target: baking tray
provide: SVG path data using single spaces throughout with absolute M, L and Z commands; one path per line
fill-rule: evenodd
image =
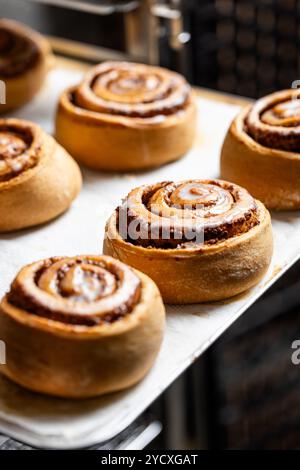
M 101 398 L 78 401 L 50 398 L 23 390 L 4 378 L 0 378 L 0 432 L 36 447 L 66 449 L 89 446 L 110 439 L 127 427 L 142 412 L 257 299 L 300 257 L 300 212 L 273 214 L 275 249 L 272 264 L 265 278 L 252 290 L 230 301 L 199 305 L 167 307 L 167 324 L 165 337 L 161 351 L 154 367 L 143 381 L 130 390 L 105 396 Z M 0 296 L 4 294 L 20 267 L 34 260 L 56 255 L 69 255 L 101 253 L 105 221 L 113 210 L 132 187 L 163 180 L 193 178 L 216 178 L 219 173 L 219 152 L 224 135 L 231 120 L 238 110 L 239 106 L 199 97 L 198 102 L 199 111 L 198 134 L 194 147 L 188 155 L 180 161 L 146 173 L 130 174 L 102 174 L 83 169 L 84 183 L 82 192 L 68 212 L 54 221 L 38 228 L 0 236 Z M 35 101 L 14 116 L 33 120 L 38 123 L 48 132 L 53 132 L 53 118 L 59 93 L 66 87 L 79 81 L 83 72 L 60 66 L 51 71 L 46 87 Z

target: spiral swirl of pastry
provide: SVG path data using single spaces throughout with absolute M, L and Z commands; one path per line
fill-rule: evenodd
M 122 237 L 133 244 L 147 247 L 166 248 L 187 248 L 201 242 L 212 244 L 245 233 L 259 223 L 258 211 L 256 202 L 246 190 L 236 185 L 219 180 L 191 180 L 182 182 L 165 182 L 150 186 L 142 186 L 130 192 L 122 206 L 118 208 L 118 230 Z
M 22 30 L 21 27 L 18 27 L 13 23 L 6 20 L 0 20 L 0 77 L 13 77 L 22 73 L 36 64 L 41 55 L 41 51 L 37 43 Z
M 76 105 L 84 109 L 98 113 L 139 118 L 149 118 L 170 115 L 183 109 L 188 103 L 190 95 L 190 87 L 183 77 L 178 74 L 165 69 L 139 64 L 123 62 L 106 62 L 93 68 L 86 76 L 83 81 L 74 92 L 73 100 Z
M 113 322 L 132 311 L 140 297 L 140 280 L 133 270 L 120 262 L 104 256 L 79 256 L 75 257 L 58 257 L 40 261 L 24 267 L 19 273 L 12 284 L 8 297 L 10 303 L 31 313 L 54 320 L 69 324 L 85 325 L 90 326 Z
M 267 96 L 259 100 L 253 105 L 245 119 L 246 129 L 247 133 L 257 142 L 266 147 L 289 151 L 300 152 L 300 96 L 298 90 L 284 90 Z
M 40 145 L 37 141 L 36 134 L 34 128 L 21 123 L 19 120 L 18 124 L 12 124 L 12 120 L 0 120 L 0 183 L 7 181 L 18 175 L 24 171 L 36 165 L 39 158 Z

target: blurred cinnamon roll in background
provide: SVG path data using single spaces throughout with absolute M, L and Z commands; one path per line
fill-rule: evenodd
M 36 32 L 26 26 L 12 20 L 4 19 L 0 19 L 0 79 L 5 85 L 6 103 L 0 103 L 0 114 L 8 112 L 24 105 L 32 99 L 40 89 L 45 81 L 46 75 L 53 59 L 49 45 L 46 39 Z
M 94 169 L 118 171 L 140 170 L 158 166 L 182 157 L 190 148 L 194 140 L 196 121 L 196 108 L 190 87 L 181 75 L 159 67 L 123 62 L 105 62 L 93 68 L 88 72 L 80 85 L 65 91 L 60 98 L 56 120 L 56 136 L 59 142 L 80 162 Z
M 291 89 L 277 92 L 260 99 L 253 105 L 241 111 L 233 121 L 224 142 L 221 157 L 221 176 L 244 186 L 256 197 L 265 203 L 267 207 L 278 210 L 300 209 L 300 91 Z
M 240 293 L 251 287 L 259 281 L 265 273 L 271 261 L 273 244 L 270 217 L 268 211 L 244 189 L 236 185 L 220 180 L 191 180 L 177 183 L 167 182 L 142 186 L 131 191 L 123 203 L 110 218 L 107 224 L 104 245 L 104 252 L 146 273 L 155 281 L 167 303 L 193 303 L 225 299 Z
M 0 371 L 15 382 L 31 390 L 62 397 L 80 398 L 94 396 L 126 388 L 141 380 L 151 367 L 158 353 L 163 336 L 165 312 L 160 294 L 153 281 L 143 274 L 110 257 L 102 256 L 79 256 L 71 257 L 52 258 L 36 262 L 21 269 L 12 284 L 9 292 L 2 300 L 0 307 L 0 319 L 1 337 L 6 343 L 6 364 L 0 367 Z
M 0 119 L 0 232 L 4 232 L 23 228 L 43 223 L 59 215 L 67 209 L 80 190 L 81 186 L 81 174 L 77 164 L 57 142 L 37 125 L 28 121 L 13 119 Z

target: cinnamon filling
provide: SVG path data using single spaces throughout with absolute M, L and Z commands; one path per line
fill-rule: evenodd
M 81 108 L 99 113 L 142 118 L 152 118 L 160 115 L 165 116 L 173 114 L 185 109 L 190 100 L 190 87 L 183 77 L 173 72 L 156 67 L 120 62 L 108 62 L 94 68 L 77 88 L 71 97 L 73 104 Z
M 18 126 L 5 125 L 0 125 L 0 182 L 4 182 L 9 180 L 24 171 L 32 167 L 37 163 L 38 155 L 38 149 L 33 150 L 32 145 L 33 137 L 28 129 L 19 128 Z
M 22 35 L 18 32 L 0 25 L 0 77 L 7 78 L 16 76 L 21 74 L 25 71 L 35 66 L 40 57 L 40 51 L 37 45 L 29 38 L 24 35 Z
M 297 90 L 288 90 L 286 91 L 277 93 L 268 96 L 257 101 L 250 110 L 245 120 L 245 131 L 257 142 L 266 147 L 282 150 L 300 152 L 300 101 Z
M 138 302 L 141 294 L 141 284 L 139 279 L 130 268 L 115 260 L 110 260 L 100 257 L 75 257 L 73 258 L 54 258 L 35 263 L 22 269 L 14 281 L 8 294 L 8 301 L 15 306 L 34 314 L 54 320 L 70 324 L 92 326 L 108 323 L 112 323 L 130 313 Z
M 166 182 L 151 186 L 143 186 L 132 191 L 117 211 L 117 221 L 119 234 L 127 241 L 133 244 L 145 247 L 167 248 L 186 248 L 198 246 L 202 244 L 214 244 L 247 232 L 259 223 L 258 209 L 255 201 L 246 190 L 238 186 L 218 180 L 192 180 L 180 183 Z

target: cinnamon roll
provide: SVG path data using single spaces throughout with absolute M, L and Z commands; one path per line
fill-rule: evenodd
M 0 79 L 5 86 L 6 95 L 5 104 L 0 99 L 0 114 L 4 113 L 24 105 L 32 99 L 40 89 L 44 82 L 52 57 L 49 44 L 40 34 L 21 24 L 11 20 L 5 19 L 0 19 Z M 3 86 L 1 92 L 4 93 Z
M 140 170 L 158 166 L 177 159 L 184 155 L 191 147 L 195 133 L 196 115 L 196 106 L 190 87 L 181 75 L 162 68 L 126 62 L 105 62 L 91 69 L 87 74 L 79 86 L 68 89 L 61 95 L 56 118 L 56 136 L 59 142 L 80 162 L 94 169 L 117 171 Z
M 279 210 L 289 210 L 300 209 L 300 96 L 298 90 L 285 90 L 272 94 L 260 99 L 252 105 L 241 111 L 233 121 L 227 134 L 223 145 L 221 157 L 221 176 L 244 186 L 256 197 L 262 201 L 268 208 Z
M 143 274 L 110 257 L 109 256 L 57 257 L 36 262 L 21 269 L 14 280 L 8 293 L 2 300 L 0 307 L 0 322 L 1 338 L 6 344 L 6 364 L 0 367 L 0 371 L 15 382 L 31 390 L 56 396 L 75 398 L 90 397 L 127 388 L 141 380 L 151 367 L 157 355 L 163 335 L 165 312 L 160 294 L 153 281 Z
M 66 210 L 78 193 L 81 187 L 81 174 L 77 164 L 55 140 L 34 123 L 15 119 L 0 119 L 0 232 L 4 232 L 23 228 L 43 223 L 57 216 Z
M 234 184 L 219 180 L 191 180 L 180 182 L 166 182 L 142 186 L 131 191 L 121 206 L 116 210 L 107 223 L 104 244 L 104 252 L 115 257 L 148 274 L 157 284 L 165 302 L 183 304 L 220 300 L 239 294 L 256 284 L 264 275 L 270 263 L 273 244 L 270 216 L 263 204 L 256 200 L 244 189 Z

